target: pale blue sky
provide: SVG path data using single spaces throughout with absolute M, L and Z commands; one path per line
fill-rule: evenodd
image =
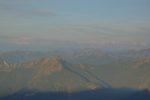
M 20 45 L 24 44 L 25 45 L 33 45 L 38 42 L 42 42 L 44 44 L 54 40 L 57 41 L 68 41 L 82 43 L 103 43 L 103 44 L 111 42 L 112 43 L 119 43 L 126 44 L 128 43 L 145 45 L 150 44 L 149 38 L 150 36 L 150 12 L 149 14 L 150 6 L 150 0 L 0 0 L 0 46 L 12 44 Z

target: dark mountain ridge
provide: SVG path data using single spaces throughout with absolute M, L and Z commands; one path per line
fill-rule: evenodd
M 33 91 L 23 90 L 16 93 L 15 94 L 4 97 L 1 97 L 0 100 L 149 100 L 150 98 L 150 92 L 146 90 L 141 91 L 129 89 L 125 89 L 121 88 L 123 89 L 105 89 L 85 91 L 76 92 L 72 93 L 64 92 L 43 92 Z

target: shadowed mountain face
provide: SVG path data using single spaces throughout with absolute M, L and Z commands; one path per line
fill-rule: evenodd
M 40 92 L 26 91 L 26 90 L 15 93 L 15 94 L 4 97 L 1 97 L 0 100 L 149 100 L 150 98 L 150 92 L 146 91 L 147 90 L 139 91 L 127 89 L 99 89 L 101 90 L 96 90 L 84 91 L 71 93 L 63 92 Z
M 137 97 L 142 98 L 149 98 L 149 91 L 139 91 L 142 90 L 150 90 L 150 58 L 149 56 L 150 52 L 148 49 L 139 51 L 133 51 L 117 52 L 119 53 L 113 52 L 108 52 L 102 51 L 98 49 L 80 49 L 82 50 L 77 50 L 69 52 L 62 51 L 42 53 L 34 52 L 11 52 L 0 53 L 0 96 L 7 96 L 1 100 L 18 100 L 18 98 L 25 98 L 29 100 L 34 100 L 30 98 L 37 98 L 40 96 L 50 98 L 57 98 L 58 93 L 64 93 L 64 95 L 60 95 L 58 100 L 65 95 L 64 100 L 69 97 L 73 98 L 82 99 L 82 95 L 88 95 L 88 93 L 93 93 L 91 98 L 97 99 L 93 97 L 95 96 L 99 98 L 104 98 L 108 97 L 113 94 L 115 100 L 130 100 L 132 98 L 136 100 L 144 100 L 135 98 Z M 113 89 L 116 88 L 121 88 L 124 87 L 132 89 L 136 89 L 137 91 L 133 90 L 126 92 L 121 89 Z M 87 100 L 91 100 L 90 97 L 83 96 L 83 98 Z M 117 97 L 119 92 L 122 93 L 121 97 Z M 114 100 L 110 98 L 105 99 L 106 100 Z M 22 92 L 25 88 L 28 91 Z M 103 93 L 107 96 L 104 97 Z M 114 95 L 113 93 L 117 93 Z

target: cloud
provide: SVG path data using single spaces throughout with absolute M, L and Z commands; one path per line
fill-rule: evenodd
M 10 9 L 12 10 L 3 11 L 3 14 L 6 14 L 12 16 L 37 16 L 35 17 L 42 16 L 57 16 L 57 14 L 56 13 L 51 11 L 47 9 L 32 9 L 28 11 L 24 10 L 14 9 Z M 1 10 L 1 12 L 2 12 L 2 11 Z
M 32 15 L 33 14 L 34 15 L 47 16 L 56 16 L 57 14 L 53 12 L 48 9 L 35 9 L 31 10 L 31 12 L 28 12 Z
M 149 33 L 150 29 L 150 23 L 137 23 L 139 24 L 133 23 L 126 23 L 128 24 L 124 23 L 120 24 L 114 23 L 97 23 L 95 24 L 91 23 L 89 24 L 82 24 L 77 26 L 80 26 L 80 29 L 85 30 L 85 29 L 93 31 L 91 30 L 95 30 L 97 32 L 111 33 L 120 34 L 131 34 L 135 33 L 136 34 L 141 33 L 141 34 L 145 33 Z
M 21 37 L 16 37 L 12 39 L 12 42 L 16 43 L 14 44 L 27 45 L 32 43 L 32 38 L 30 37 L 23 36 Z
M 24 7 L 19 7 L 18 5 L 8 4 L 0 4 L 0 14 L 4 15 L 5 16 L 56 16 L 57 14 L 57 13 L 48 8 L 42 7 L 44 8 L 33 7 L 35 8 L 30 8 L 28 9 L 23 6 Z
M 4 35 L 4 32 L 3 35 L 1 32 L 0 34 L 0 42 L 2 42 L 12 44 L 26 45 L 28 45 L 34 42 L 35 38 L 34 40 L 33 38 L 28 36 L 24 36 L 18 35 L 19 36 L 15 35 L 17 36 L 11 35 L 6 34 L 8 35 Z

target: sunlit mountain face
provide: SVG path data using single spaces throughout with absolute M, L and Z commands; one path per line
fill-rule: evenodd
M 150 100 L 150 38 L 150 15 L 149 11 L 150 7 L 150 0 L 73 0 L 0 0 L 0 100 Z

